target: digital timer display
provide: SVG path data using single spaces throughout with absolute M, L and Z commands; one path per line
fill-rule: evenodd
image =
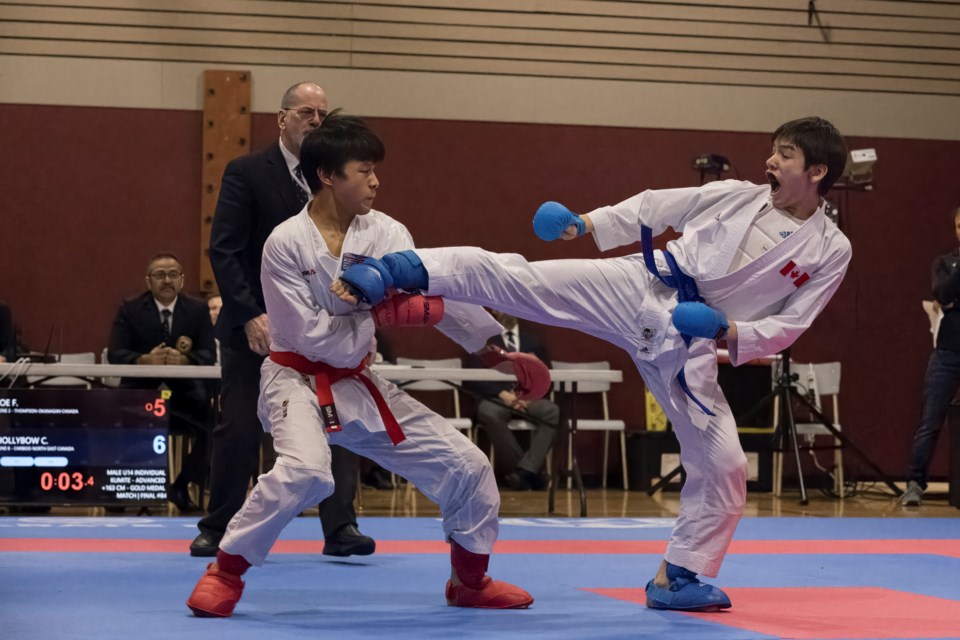
M 169 392 L 123 389 L 84 390 L 48 389 L 0 389 L 0 504 L 37 505 L 70 504 L 99 505 L 159 505 L 166 502 L 168 416 L 167 407 Z

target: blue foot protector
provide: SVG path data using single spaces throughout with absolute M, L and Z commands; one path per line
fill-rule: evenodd
M 382 261 L 389 271 L 392 278 L 394 287 L 406 290 L 426 290 L 428 285 L 428 274 L 417 254 L 412 249 L 383 255 Z
M 666 571 L 669 582 L 669 589 L 656 586 L 652 580 L 646 585 L 646 607 L 654 609 L 662 609 L 686 611 L 715 611 L 732 607 L 729 597 L 717 587 L 700 582 L 693 572 L 668 562 L 666 566 Z

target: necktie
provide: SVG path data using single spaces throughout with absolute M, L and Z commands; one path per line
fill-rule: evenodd
M 302 185 L 302 182 L 305 182 L 300 163 L 294 168 L 294 172 L 299 180 L 294 180 L 294 184 L 297 186 L 298 200 L 301 206 L 305 206 L 309 200 L 309 196 Z
M 516 351 L 518 346 L 515 334 L 513 330 L 508 330 L 505 335 L 505 345 L 506 351 L 511 352 Z
M 171 318 L 172 312 L 168 309 L 163 309 L 161 312 L 161 321 L 163 332 L 163 339 L 165 342 L 169 339 L 171 332 Z

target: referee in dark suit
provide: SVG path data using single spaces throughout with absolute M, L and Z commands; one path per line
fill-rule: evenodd
M 305 134 L 320 125 L 327 112 L 327 100 L 323 89 L 312 83 L 299 83 L 285 91 L 278 114 L 280 140 L 267 148 L 232 161 L 226 166 L 213 223 L 209 255 L 223 303 L 216 329 L 221 347 L 222 384 L 221 403 L 224 420 L 214 433 L 209 514 L 198 523 L 200 533 L 190 546 L 192 556 L 214 556 L 230 519 L 244 503 L 249 481 L 257 473 L 262 429 L 256 411 L 260 379 L 260 366 L 270 347 L 269 327 L 259 278 L 263 246 L 270 233 L 280 223 L 302 210 L 308 201 L 309 189 L 299 169 L 299 148 Z M 336 485 L 334 494 L 320 504 L 320 516 L 325 539 L 324 554 L 337 556 L 368 555 L 375 551 L 375 540 L 359 533 L 353 504 L 358 478 L 357 454 L 332 446 L 332 469 Z

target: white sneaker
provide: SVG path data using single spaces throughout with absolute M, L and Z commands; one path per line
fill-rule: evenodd
M 924 491 L 916 481 L 909 481 L 905 492 L 901 498 L 901 505 L 914 507 L 921 505 Z

